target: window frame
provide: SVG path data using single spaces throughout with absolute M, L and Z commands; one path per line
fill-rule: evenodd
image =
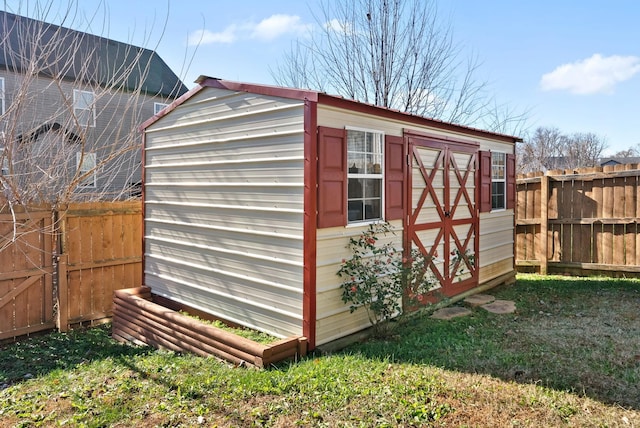
M 154 102 L 154 115 L 156 115 L 165 108 L 169 106 L 170 105 L 166 103 Z
M 9 159 L 7 156 L 7 148 L 4 146 L 0 145 L 0 159 L 1 157 L 0 166 L 0 172 L 3 176 L 7 176 L 10 174 L 10 170 Z M 4 140 L 4 132 L 2 132 L 1 136 Z
M 500 151 L 491 151 L 491 164 L 490 168 L 491 174 L 491 212 L 507 210 L 507 153 Z M 502 184 L 502 206 L 495 204 L 496 200 L 496 193 L 494 190 L 494 184 Z M 495 168 L 502 169 L 502 178 L 495 176 L 494 172 Z M 502 163 L 498 163 L 496 164 L 494 160 L 499 157 L 501 157 Z
M 79 125 L 92 128 L 96 126 L 95 92 L 77 89 L 73 89 L 73 103 L 74 115 Z M 87 93 L 91 95 L 91 101 L 86 107 L 82 106 L 78 107 L 78 101 L 83 100 L 84 102 L 84 97 Z M 79 118 L 81 117 L 77 112 L 84 112 L 89 111 L 89 117 L 86 124 L 81 122 Z
M 97 160 L 97 156 L 95 152 L 87 152 L 77 151 L 76 154 L 76 167 L 78 172 L 80 176 L 91 170 L 94 170 L 91 174 L 80 182 L 77 187 L 80 188 L 97 188 L 97 176 L 96 172 Z M 89 166 L 88 168 L 84 168 L 89 159 L 93 159 L 93 165 Z M 82 159 L 82 164 L 80 163 Z
M 347 170 L 346 179 L 347 188 L 346 195 L 346 226 L 357 226 L 366 225 L 379 222 L 385 220 L 385 187 L 386 183 L 385 178 L 385 150 L 386 144 L 385 135 L 383 131 L 368 128 L 354 127 L 345 127 L 345 132 L 346 166 Z M 379 157 L 380 160 L 379 165 L 380 172 L 370 173 L 350 172 L 350 165 L 355 161 L 350 156 L 351 153 L 360 153 L 366 156 Z M 363 132 L 377 136 L 378 141 L 372 143 L 379 148 L 379 152 L 373 151 L 362 151 L 350 150 L 349 143 L 349 132 Z M 364 194 L 364 190 L 361 198 L 350 198 L 349 191 L 351 180 L 379 180 L 379 196 L 369 198 Z M 349 209 L 350 203 L 358 200 L 361 199 L 363 204 L 362 211 L 362 219 L 354 220 L 350 220 Z M 374 218 L 366 218 L 366 200 L 371 200 L 374 199 L 379 200 L 379 216 Z
M 5 113 L 5 79 L 4 77 L 0 77 L 0 115 L 6 114 Z

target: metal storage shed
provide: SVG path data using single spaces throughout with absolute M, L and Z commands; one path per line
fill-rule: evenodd
M 387 220 L 398 233 L 388 237 L 398 248 L 415 248 L 441 259 L 433 272 L 440 280 L 438 294 L 457 297 L 514 280 L 514 250 L 515 144 L 518 138 L 428 119 L 312 91 L 226 81 L 202 76 L 196 87 L 144 124 L 144 283 L 156 294 L 235 323 L 283 337 L 304 334 L 312 348 L 369 327 L 365 312 L 351 312 L 341 300 L 340 279 L 336 274 L 343 258 L 350 257 L 346 247 L 349 238 L 362 232 L 371 221 Z M 475 262 L 463 276 L 453 271 L 450 254 L 458 251 L 475 255 Z

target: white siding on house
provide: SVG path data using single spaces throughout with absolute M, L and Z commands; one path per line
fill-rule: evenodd
M 9 70 L 0 70 L 0 76 L 5 82 L 5 105 L 7 113 L 3 119 L 7 125 L 6 134 L 15 136 L 33 131 L 44 125 L 58 123 L 66 131 L 86 136 L 83 144 L 85 153 L 95 153 L 97 165 L 96 188 L 77 188 L 71 200 L 82 200 L 87 198 L 118 199 L 130 197 L 128 190 L 131 184 L 140 182 L 141 178 L 140 134 L 136 131 L 142 122 L 153 115 L 153 103 L 160 98 L 147 95 L 93 88 L 69 81 L 59 81 L 53 86 L 53 80 L 41 75 L 33 79 L 27 79 L 20 73 L 16 73 Z M 73 107 L 73 94 L 76 89 L 95 91 L 95 126 L 85 130 L 77 127 L 72 117 Z M 75 152 L 80 150 L 79 145 L 66 141 L 67 148 L 72 154 L 75 163 Z
M 145 161 L 145 282 L 156 293 L 236 323 L 282 337 L 302 334 L 303 282 L 304 104 L 298 101 L 246 93 L 206 88 L 146 129 Z

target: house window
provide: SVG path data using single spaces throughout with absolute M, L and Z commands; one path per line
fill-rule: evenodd
M 168 104 L 155 102 L 154 105 L 154 115 L 158 114 L 158 113 L 166 107 L 168 106 Z
M 88 174 L 81 182 L 78 187 L 89 188 L 96 188 L 96 153 L 90 153 L 76 152 L 76 166 L 80 176 L 85 176 L 83 175 Z
M 383 148 L 383 134 L 379 132 L 356 130 L 348 129 L 347 134 L 347 165 L 348 193 L 347 197 L 348 207 L 348 222 L 351 223 L 372 221 L 382 219 L 383 195 L 383 173 L 384 169 Z
M 0 172 L 2 176 L 6 176 L 10 174 L 9 167 L 9 161 L 5 147 L 0 146 L 0 151 L 1 167 Z M 2 133 L 2 137 L 4 140 L 4 133 Z
M 0 77 L 0 114 L 4 114 L 5 112 L 5 82 L 4 78 Z
M 95 127 L 95 110 L 94 106 L 95 98 L 95 93 L 88 91 L 74 90 L 74 114 L 80 126 Z
M 492 189 L 491 194 L 491 202 L 493 210 L 506 208 L 506 154 L 499 152 L 491 152 L 491 185 Z

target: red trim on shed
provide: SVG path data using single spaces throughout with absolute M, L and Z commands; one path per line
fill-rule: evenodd
M 507 154 L 506 157 L 506 209 L 515 209 L 516 187 L 515 171 L 516 167 L 516 159 L 514 154 Z
M 318 127 L 318 169 L 317 173 L 318 181 L 318 228 L 324 228 L 338 226 L 343 226 L 347 224 L 346 194 L 347 190 L 347 164 L 346 130 L 342 129 L 323 127 Z
M 405 198 L 405 177 L 407 161 L 407 152 L 404 138 L 400 137 L 387 135 L 385 138 L 385 178 L 385 220 L 392 220 L 403 219 L 406 205 Z
M 492 192 L 491 179 L 491 151 L 479 151 L 479 161 L 478 170 L 480 194 L 480 201 L 479 208 L 480 212 L 490 212 L 492 208 L 492 201 L 491 196 Z
M 311 100 L 305 100 L 304 117 L 304 221 L 303 268 L 303 335 L 307 338 L 310 351 L 315 348 L 316 336 L 316 272 L 317 268 L 316 259 L 316 247 L 318 214 L 317 209 L 318 194 L 317 181 L 318 140 L 317 135 L 317 103 Z

